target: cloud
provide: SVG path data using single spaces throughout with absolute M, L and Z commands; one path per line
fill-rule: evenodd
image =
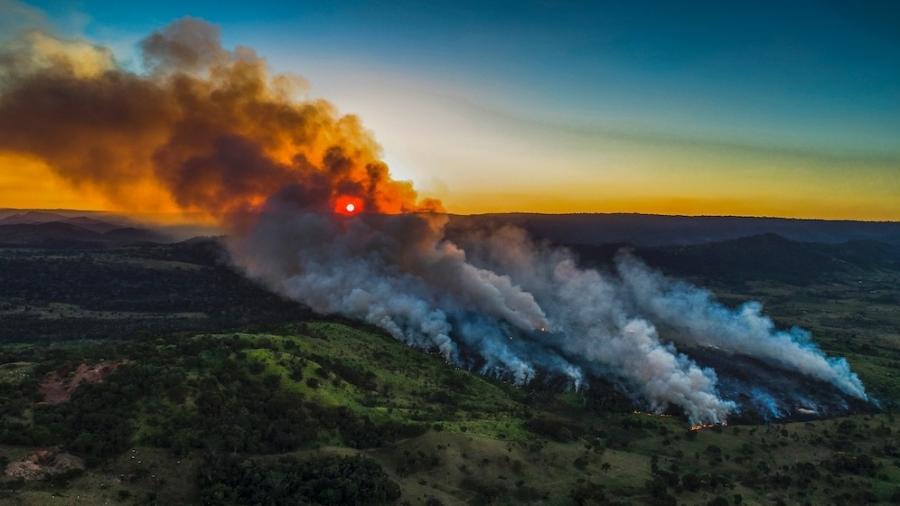
M 592 375 L 609 379 L 655 412 L 678 406 L 693 423 L 721 423 L 739 407 L 735 400 L 719 395 L 716 372 L 693 361 L 687 349 L 693 346 L 719 347 L 834 385 L 851 397 L 866 398 L 865 389 L 843 360 L 826 357 L 802 332 L 781 332 L 751 304 L 735 312 L 720 305 L 705 291 L 669 280 L 626 256 L 619 260 L 616 274 L 581 268 L 569 252 L 534 243 L 519 229 L 476 230 L 453 242 L 443 233 L 448 220 L 439 201 L 420 198 L 410 182 L 394 180 L 377 144 L 356 116 L 339 114 L 326 100 L 293 100 L 289 76 L 273 75 L 263 59 L 248 48 L 223 49 L 218 28 L 201 20 L 185 18 L 149 35 L 141 44 L 145 73 L 121 68 L 107 49 L 81 41 L 67 41 L 42 32 L 32 32 L 5 48 L 0 59 L 0 151 L 37 158 L 74 185 L 92 189 L 124 207 L 137 210 L 165 206 L 208 215 L 229 231 L 229 247 L 236 264 L 257 281 L 322 313 L 339 314 L 367 321 L 410 345 L 439 351 L 448 361 L 525 384 L 542 372 L 564 377 L 577 389 Z M 334 213 L 335 204 L 349 198 L 359 207 L 352 213 Z

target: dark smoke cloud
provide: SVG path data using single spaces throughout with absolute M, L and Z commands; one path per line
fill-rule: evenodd
M 318 205 L 321 211 L 338 191 L 361 197 L 370 211 L 393 213 L 436 209 L 436 202 L 418 202 L 410 183 L 391 180 L 376 145 L 355 116 L 339 115 L 327 101 L 291 101 L 291 78 L 269 75 L 265 62 L 246 47 L 230 52 L 220 47 L 218 29 L 202 21 L 186 18 L 146 38 L 141 44 L 149 71 L 142 75 L 116 67 L 108 51 L 82 42 L 65 42 L 40 33 L 6 48 L 0 61 L 0 75 L 5 75 L 0 102 L 0 149 L 38 156 L 72 183 L 95 187 L 109 195 L 120 207 L 141 206 L 146 202 L 134 202 L 134 187 L 154 183 L 160 190 L 154 198 L 170 199 L 181 209 L 207 212 L 216 217 L 257 211 L 267 197 L 293 185 L 309 189 L 305 196 L 314 196 L 319 202 L 304 202 L 306 207 Z
M 227 60 L 230 54 L 222 48 L 218 28 L 198 19 L 185 18 L 147 37 L 140 43 L 145 67 L 153 71 L 202 71 Z
M 139 209 L 151 200 L 162 201 L 185 211 L 202 211 L 229 228 L 232 257 L 250 276 L 322 313 L 338 313 L 370 322 L 413 346 L 438 350 L 450 361 L 526 384 L 541 370 L 564 376 L 578 389 L 591 374 L 611 379 L 654 411 L 679 406 L 692 422 L 722 422 L 740 406 L 719 394 L 717 372 L 699 364 L 681 349 L 704 348 L 738 354 L 833 385 L 848 396 L 866 399 L 862 384 L 843 359 L 827 358 L 801 330 L 779 331 L 754 303 L 733 311 L 716 302 L 708 292 L 664 277 L 627 256 L 620 257 L 614 274 L 582 269 L 567 251 L 534 244 L 519 228 L 474 232 L 454 243 L 446 239 L 439 202 L 419 199 L 410 183 L 392 180 L 377 146 L 354 116 L 339 115 L 327 101 L 294 101 L 291 76 L 270 75 L 264 61 L 248 48 L 222 49 L 217 29 L 202 21 L 185 18 L 141 41 L 145 71 L 137 74 L 118 67 L 107 50 L 82 42 L 65 42 L 40 33 L 6 47 L 0 59 L 0 150 L 40 157 L 71 183 L 99 189 L 124 208 Z M 357 198 L 364 212 L 351 217 L 333 212 L 337 200 Z M 154 188 L 137 196 L 135 188 Z

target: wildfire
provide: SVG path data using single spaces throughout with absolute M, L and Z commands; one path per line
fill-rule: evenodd
M 709 423 L 702 424 L 697 424 L 690 426 L 690 431 L 694 431 L 694 432 L 712 428 L 719 426 L 725 426 L 726 423 L 717 424 Z
M 343 195 L 335 199 L 334 205 L 333 209 L 335 213 L 346 216 L 354 216 L 363 211 L 363 202 L 361 198 L 347 195 Z

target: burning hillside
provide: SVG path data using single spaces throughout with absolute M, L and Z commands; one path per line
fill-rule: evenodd
M 39 157 L 72 184 L 99 190 L 124 209 L 168 206 L 209 215 L 229 231 L 232 258 L 249 276 L 319 312 L 340 314 L 373 323 L 411 346 L 439 350 L 448 361 L 526 384 L 540 371 L 565 377 L 578 389 L 589 375 L 611 379 L 654 413 L 677 406 L 693 424 L 722 423 L 735 412 L 766 409 L 773 418 L 784 416 L 782 408 L 770 409 L 754 389 L 779 390 L 779 402 L 818 413 L 822 403 L 808 402 L 807 384 L 826 385 L 839 399 L 867 400 L 865 388 L 844 359 L 826 357 L 802 330 L 778 330 L 755 302 L 731 311 L 702 289 L 663 277 L 629 256 L 620 256 L 612 273 L 580 268 L 570 252 L 535 243 L 520 229 L 473 230 L 454 242 L 444 236 L 447 220 L 438 201 L 419 198 L 410 183 L 392 179 L 377 146 L 356 117 L 339 115 L 327 101 L 295 101 L 292 76 L 269 73 L 265 61 L 248 48 L 223 49 L 216 29 L 200 20 L 183 19 L 142 40 L 144 71 L 135 73 L 116 64 L 109 50 L 82 42 L 66 42 L 35 31 L 5 50 L 0 60 L 0 150 Z M 731 380 L 729 356 L 752 359 L 754 373 L 784 379 L 778 386 L 746 374 Z M 700 350 L 717 350 L 715 361 Z

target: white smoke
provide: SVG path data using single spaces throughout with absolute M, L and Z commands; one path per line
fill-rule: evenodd
M 779 331 L 754 303 L 733 311 L 716 302 L 707 291 L 666 278 L 626 255 L 616 261 L 616 274 L 580 268 L 567 250 L 536 245 L 518 228 L 468 234 L 455 244 L 444 238 L 445 215 L 362 216 L 343 218 L 273 205 L 247 234 L 232 239 L 233 258 L 253 277 L 322 313 L 358 318 L 384 329 L 394 337 L 416 347 L 439 350 L 447 360 L 466 366 L 477 366 L 486 373 L 507 375 L 519 384 L 532 380 L 539 369 L 567 377 L 577 389 L 589 374 L 612 379 L 656 412 L 678 405 L 693 423 L 722 423 L 738 406 L 718 394 L 716 373 L 695 363 L 675 346 L 703 346 L 746 355 L 831 383 L 852 397 L 867 398 L 861 383 L 844 360 L 826 357 L 801 330 Z M 468 360 L 476 353 L 477 363 Z
M 832 384 L 848 395 L 866 399 L 865 387 L 844 358 L 827 358 L 810 339 L 809 333 L 799 328 L 782 331 L 778 330 L 771 319 L 761 314 L 762 306 L 757 302 L 747 302 L 735 311 L 716 302 L 709 292 L 685 283 L 670 280 L 630 257 L 623 257 L 617 264 L 622 281 L 637 309 L 646 314 L 660 326 L 671 329 L 670 337 L 674 342 L 692 345 L 715 347 L 721 350 L 748 355 Z
M 98 192 L 123 209 L 146 210 L 143 205 L 201 212 L 229 230 L 234 258 L 251 276 L 322 313 L 335 313 L 366 320 L 413 346 L 438 350 L 451 362 L 526 383 L 543 370 L 565 376 L 578 388 L 592 374 L 611 379 L 656 411 L 677 405 L 695 422 L 720 422 L 738 407 L 718 394 L 716 373 L 689 358 L 690 347 L 711 347 L 748 356 L 830 383 L 849 395 L 865 399 L 864 388 L 845 361 L 826 357 L 802 331 L 778 331 L 753 303 L 735 312 L 716 303 L 707 292 L 668 280 L 634 260 L 621 258 L 614 274 L 579 268 L 569 252 L 534 245 L 521 230 L 509 228 L 489 233 L 474 233 L 451 242 L 444 237 L 445 215 L 430 214 L 444 209 L 438 201 L 418 197 L 411 183 L 392 179 L 377 144 L 354 115 L 339 115 L 331 104 L 321 100 L 293 101 L 292 76 L 272 74 L 263 60 L 247 48 L 223 49 L 218 28 L 198 19 L 181 19 L 141 41 L 145 73 L 117 66 L 110 50 L 40 34 L 0 49 L 0 150 L 41 160 L 64 180 Z M 357 217 L 338 216 L 341 198 L 352 198 Z

